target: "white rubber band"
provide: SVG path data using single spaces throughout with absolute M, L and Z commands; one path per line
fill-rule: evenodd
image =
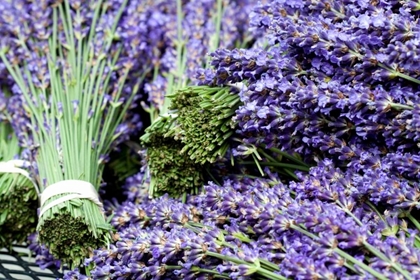
M 63 202 L 77 198 L 81 198 L 88 199 L 94 202 L 98 207 L 102 208 L 103 205 L 99 199 L 98 193 L 92 184 L 88 182 L 80 180 L 65 180 L 53 184 L 49 186 L 45 189 L 41 195 L 41 210 L 39 216 L 40 217 L 48 210 L 55 206 L 59 205 Z M 68 194 L 64 196 L 45 205 L 46 201 L 50 198 L 61 194 Z
M 19 174 L 25 177 L 30 180 L 33 184 L 37 193 L 37 194 L 39 198 L 40 193 L 38 187 L 36 183 L 31 177 L 28 171 L 25 170 L 20 167 L 28 166 L 30 164 L 26 161 L 20 160 L 10 160 L 6 162 L 0 162 L 0 173 L 14 173 Z

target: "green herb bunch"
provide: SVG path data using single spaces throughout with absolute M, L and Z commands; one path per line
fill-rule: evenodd
M 151 106 L 148 110 L 151 117 L 151 125 L 140 139 L 143 145 L 147 150 L 147 162 L 150 178 L 150 184 L 149 195 L 156 196 L 167 193 L 173 197 L 179 197 L 189 193 L 197 193 L 203 182 L 203 174 L 206 169 L 204 162 L 196 159 L 184 150 L 187 135 L 183 135 L 178 120 L 181 110 L 175 109 L 185 106 L 185 110 L 190 110 L 195 106 L 191 104 L 174 104 L 179 93 L 180 99 L 185 98 L 181 93 L 189 91 L 190 75 L 194 71 L 194 67 L 202 66 L 210 62 L 194 50 L 186 48 L 190 40 L 203 39 L 208 46 L 208 51 L 213 51 L 218 47 L 224 9 L 224 4 L 223 0 L 217 0 L 214 6 L 207 11 L 214 25 L 214 29 L 207 39 L 197 38 L 184 30 L 184 25 L 188 23 L 188 9 L 181 0 L 177 0 L 177 15 L 176 38 L 173 38 L 173 45 L 176 56 L 175 68 L 161 74 L 157 68 L 157 74 L 166 79 L 165 97 L 162 103 L 155 107 Z M 210 95 L 219 89 L 214 89 L 206 92 Z M 193 24 L 203 24 L 200 20 Z M 191 115 L 197 112 L 195 107 Z M 212 157 L 210 151 L 208 157 Z M 190 140 L 195 141 L 197 137 Z M 203 96 L 203 101 L 207 97 Z
M 26 241 L 29 234 L 35 232 L 37 220 L 38 196 L 37 187 L 31 179 L 28 172 L 24 169 L 22 165 L 26 165 L 24 161 L 15 159 L 20 155 L 21 149 L 18 144 L 18 140 L 11 127 L 6 121 L 0 121 L 0 214 L 0 247 L 11 247 L 13 242 L 21 243 Z
M 176 112 L 178 126 L 174 127 L 169 133 L 174 135 L 175 139 L 181 140 L 183 147 L 180 153 L 187 153 L 191 159 L 198 164 L 213 163 L 224 156 L 229 146 L 229 138 L 233 135 L 235 126 L 231 118 L 241 103 L 239 96 L 232 88 L 228 87 L 190 86 L 179 90 L 172 97 L 172 101 L 170 109 Z
M 191 160 L 189 156 L 181 152 L 183 145 L 180 141 L 166 135 L 176 123 L 169 117 L 159 117 L 147 130 L 145 134 L 141 138 L 143 145 L 147 147 L 147 154 L 146 158 L 148 165 L 151 178 L 149 188 L 149 194 L 152 196 L 160 196 L 166 193 L 173 197 L 178 197 L 186 193 L 198 193 L 198 186 L 202 186 L 203 180 L 203 167 Z
M 133 99 L 142 79 L 140 76 L 129 94 L 123 91 L 130 69 L 130 63 L 122 63 L 118 61 L 123 45 L 112 43 L 118 40 L 117 25 L 129 0 L 124 0 L 112 16 L 112 21 L 106 21 L 107 25 L 96 28 L 109 11 L 109 4 L 105 1 L 97 1 L 88 5 L 91 10 L 91 21 L 80 31 L 80 5 L 71 5 L 70 0 L 63 0 L 52 5 L 52 31 L 46 48 L 30 50 L 22 41 L 22 48 L 32 52 L 41 59 L 47 59 L 47 80 L 38 80 L 32 74 L 25 61 L 14 63 L 8 59 L 7 46 L 0 49 L 0 56 L 23 95 L 25 102 L 25 108 L 31 118 L 31 131 L 37 148 L 34 156 L 38 171 L 37 176 L 41 194 L 52 185 L 64 181 L 73 182 L 75 187 L 85 188 L 86 184 L 78 185 L 77 180 L 90 183 L 96 192 L 96 197 L 70 191 L 50 197 L 41 207 L 41 215 L 37 226 L 40 242 L 46 245 L 55 257 L 71 267 L 79 266 L 93 249 L 109 244 L 111 240 L 111 227 L 105 217 L 97 192 L 102 180 L 103 158 L 109 154 L 112 144 L 116 137 L 115 133 Z M 79 25 L 77 29 L 73 26 L 74 22 Z

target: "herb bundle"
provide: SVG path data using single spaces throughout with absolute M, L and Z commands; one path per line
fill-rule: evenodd
M 149 111 L 151 118 L 151 125 L 146 129 L 145 133 L 140 139 L 142 143 L 147 149 L 147 160 L 150 177 L 149 192 L 150 196 L 159 196 L 168 193 L 172 196 L 178 197 L 189 192 L 196 193 L 198 188 L 202 183 L 202 167 L 196 164 L 186 155 L 181 153 L 182 145 L 180 141 L 167 135 L 169 131 L 175 124 L 174 117 L 169 113 L 169 107 L 171 102 L 169 95 L 185 85 L 187 81 L 184 75 L 187 64 L 187 60 L 186 43 L 183 36 L 182 25 L 184 17 L 182 1 L 178 0 L 176 2 L 177 9 L 176 14 L 177 18 L 176 35 L 173 39 L 176 64 L 170 73 L 166 73 L 166 94 L 161 102 L 155 101 L 157 108 L 151 107 Z
M 217 88 L 189 86 L 194 77 L 193 73 L 196 69 L 210 63 L 205 57 L 207 52 L 215 50 L 219 45 L 233 45 L 243 34 L 239 32 L 236 37 L 225 34 L 230 29 L 224 29 L 222 21 L 238 7 L 231 8 L 227 2 L 219 1 L 200 1 L 183 4 L 177 0 L 177 26 L 173 52 L 175 64 L 169 72 L 157 76 L 151 91 L 151 101 L 157 108 L 152 107 L 150 111 L 152 123 L 141 138 L 142 144 L 148 148 L 147 157 L 151 177 L 150 188 L 150 194 L 154 196 L 166 193 L 176 197 L 186 193 L 197 193 L 198 189 L 203 181 L 203 175 L 206 163 L 213 163 L 224 156 L 228 148 L 227 140 L 233 133 L 233 129 L 230 125 L 230 119 L 233 115 L 240 102 L 238 95 L 234 93 L 230 94 L 231 87 Z M 161 84 L 165 84 L 166 94 L 162 101 L 158 103 L 159 94 L 153 91 L 157 89 L 163 90 Z M 219 41 L 223 34 L 226 38 L 225 42 Z M 228 28 L 238 28 L 234 25 Z
M 92 249 L 109 243 L 111 226 L 106 221 L 97 191 L 101 181 L 104 156 L 108 154 L 112 143 L 118 135 L 113 134 L 131 103 L 141 81 L 140 75 L 128 93 L 123 88 L 131 68 L 131 63 L 119 63 L 119 57 L 123 46 L 112 44 L 118 37 L 116 28 L 128 1 L 122 1 L 118 9 L 112 10 L 106 1 L 97 1 L 86 6 L 90 9 L 89 16 L 80 22 L 82 9 L 79 4 L 66 0 L 51 6 L 52 27 L 48 42 L 43 48 L 34 48 L 21 41 L 22 47 L 28 52 L 33 51 L 33 59 L 46 61 L 47 71 L 45 75 L 32 75 L 27 63 L 14 64 L 9 58 L 7 45 L 1 49 L 0 56 L 19 89 L 25 102 L 25 108 L 31 119 L 30 126 L 36 148 L 33 153 L 37 165 L 39 182 L 41 193 L 41 206 L 38 227 L 40 241 L 46 245 L 54 256 L 73 267 L 79 265 Z M 106 25 L 99 25 L 105 18 L 109 19 Z M 102 40 L 101 44 L 97 46 L 97 40 Z
M 26 241 L 29 234 L 35 231 L 37 220 L 38 194 L 38 190 L 36 185 L 26 169 L 29 167 L 27 162 L 19 159 L 21 149 L 18 144 L 18 140 L 11 127 L 6 121 L 0 121 L 0 202 L 1 206 L 0 211 L 0 247 L 10 247 L 14 241 L 20 243 Z
M 213 163 L 224 156 L 229 146 L 228 139 L 234 134 L 234 126 L 232 121 L 232 117 L 240 104 L 240 99 L 238 93 L 232 92 L 232 88 L 227 87 L 190 86 L 179 90 L 173 95 L 171 95 L 172 101 L 170 108 L 176 116 L 177 126 L 172 129 L 168 134 L 172 134 L 174 138 L 181 141 L 183 145 L 180 153 L 186 153 L 192 160 L 198 164 Z

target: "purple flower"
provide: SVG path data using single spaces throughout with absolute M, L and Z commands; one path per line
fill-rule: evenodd
M 55 259 L 45 245 L 39 243 L 38 239 L 38 235 L 36 232 L 28 236 L 28 241 L 29 245 L 28 248 L 36 255 L 35 258 L 35 263 L 43 269 L 50 267 L 55 268 L 60 268 L 61 264 L 60 260 Z

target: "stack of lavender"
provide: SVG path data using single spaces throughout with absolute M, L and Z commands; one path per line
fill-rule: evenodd
M 66 274 L 65 279 L 382 279 L 420 279 L 419 203 L 420 199 L 420 155 L 418 115 L 420 80 L 417 64 L 419 40 L 419 4 L 414 1 L 263 1 L 257 4 L 240 0 L 161 1 L 152 4 L 149 10 L 134 1 L 128 1 L 126 14 L 148 15 L 147 25 L 133 25 L 134 17 L 124 23 L 139 29 L 124 27 L 119 39 L 124 51 L 139 47 L 141 55 L 128 56 L 135 70 L 145 61 L 153 65 L 154 71 L 143 88 L 148 98 L 141 103 L 150 115 L 152 124 L 142 138 L 144 146 L 140 172 L 128 179 L 123 187 L 127 200 L 122 202 L 114 200 L 104 203 L 113 228 L 113 244 L 96 248 L 80 267 Z M 57 264 L 45 248 L 32 244 L 44 266 Z M 128 88 L 142 70 L 126 76 Z M 151 52 L 145 50 L 150 42 L 159 42 Z M 133 38 L 142 35 L 144 46 Z
M 334 170 L 325 171 L 321 176 L 320 169 L 314 168 L 310 175 L 300 183 L 289 185 L 282 184 L 279 178 L 272 174 L 269 179 L 226 179 L 222 187 L 212 183 L 205 187 L 206 192 L 192 199 L 186 204 L 164 197 L 139 204 L 127 203 L 119 207 L 113 219 L 114 226 L 119 229 L 117 242 L 108 249 L 95 250 L 94 255 L 85 262 L 94 269 L 90 272 L 93 279 L 178 279 L 207 279 L 213 277 L 225 279 L 284 279 L 288 277 L 300 279 L 322 278 L 337 279 L 415 279 L 419 276 L 417 236 L 408 226 L 407 221 L 392 214 L 380 215 L 366 203 L 358 202 L 347 194 L 341 183 L 333 183 Z M 332 186 L 321 199 L 315 198 L 296 198 L 290 188 L 301 189 L 321 177 Z M 65 279 L 86 279 L 75 271 L 67 275 Z

